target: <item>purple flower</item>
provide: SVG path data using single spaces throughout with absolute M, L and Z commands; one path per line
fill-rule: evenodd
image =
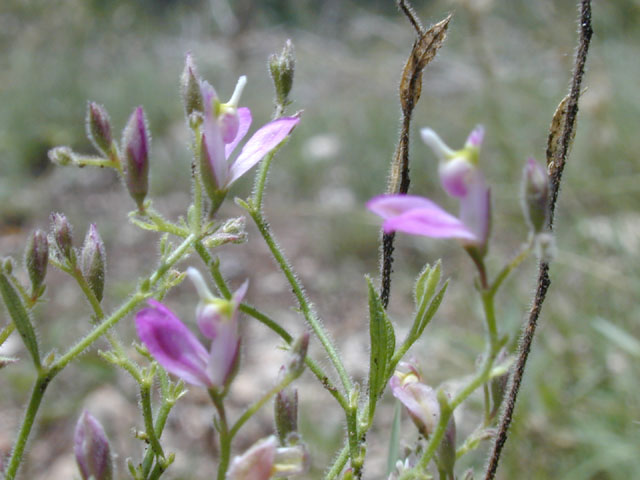
M 415 367 L 407 363 L 403 362 L 399 365 L 409 370 L 407 373 L 400 371 L 395 371 L 389 382 L 389 386 L 393 395 L 402 403 L 407 410 L 413 421 L 422 434 L 428 437 L 434 430 L 438 422 L 440 414 L 440 410 L 436 393 L 432 388 L 425 384 L 420 382 L 420 377 Z
M 80 471 L 83 480 L 93 479 L 96 480 L 111 480 L 113 475 L 113 469 L 109 443 L 104 431 L 98 420 L 85 410 L 79 419 L 76 425 L 74 437 L 74 450 L 76 461 Z
M 484 135 L 482 127 L 478 127 L 471 132 L 463 149 L 458 151 L 451 150 L 432 129 L 423 129 L 421 133 L 423 140 L 433 149 L 440 159 L 439 173 L 443 188 L 450 196 L 460 199 L 460 217 L 455 217 L 430 200 L 419 196 L 388 194 L 375 197 L 367 203 L 367 208 L 384 219 L 383 228 L 386 233 L 397 231 L 417 235 L 440 238 L 460 238 L 465 245 L 478 247 L 482 250 L 486 246 L 490 223 L 490 195 L 482 171 L 477 167 L 479 149 Z
M 135 319 L 138 336 L 154 358 L 167 370 L 191 384 L 211 389 L 222 389 L 228 384 L 237 365 L 240 340 L 237 323 L 237 311 L 247 288 L 246 281 L 229 301 L 213 297 L 209 292 L 206 299 L 201 300 L 197 310 L 198 324 L 202 333 L 212 340 L 209 351 L 179 318 L 170 310 L 158 301 L 150 300 L 149 307 L 138 312 Z M 207 305 L 217 305 L 217 311 L 213 308 L 207 309 Z M 190 269 L 190 275 L 193 280 L 193 271 L 199 275 L 195 269 Z
M 301 443 L 292 446 L 278 447 L 276 436 L 271 436 L 257 442 L 243 454 L 234 458 L 227 473 L 226 480 L 267 480 L 273 477 L 288 477 L 294 475 L 299 475 L 307 472 L 309 467 L 309 456 L 306 446 Z
M 252 121 L 250 109 L 237 106 L 247 78 L 241 75 L 231 99 L 226 104 L 220 102 L 214 89 L 208 82 L 200 80 L 200 87 L 204 108 L 204 119 L 202 127 L 200 164 L 203 183 L 214 203 L 220 203 L 226 192 L 233 183 L 256 164 L 287 137 L 300 120 L 298 116 L 281 118 L 268 123 L 259 129 L 246 143 L 234 161 L 228 161 L 238 144 L 242 141 L 248 131 Z

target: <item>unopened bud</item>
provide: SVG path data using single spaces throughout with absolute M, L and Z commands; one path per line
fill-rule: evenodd
M 76 460 L 81 476 L 83 480 L 111 480 L 113 477 L 113 464 L 111 456 L 109 443 L 103 428 L 99 422 L 90 414 L 85 410 L 78 421 L 75 429 L 74 442 L 75 445 L 74 450 Z
M 299 377 L 304 371 L 306 355 L 308 350 L 310 335 L 308 331 L 305 331 L 291 346 L 290 355 L 286 367 L 286 374 L 294 377 L 295 378 Z
M 270 56 L 269 61 L 269 67 L 276 91 L 276 99 L 278 104 L 283 106 L 289 103 L 288 97 L 292 87 L 295 67 L 295 56 L 293 44 L 288 38 L 282 51 L 279 55 L 275 54 Z
M 64 258 L 71 262 L 74 262 L 75 255 L 73 251 L 72 228 L 65 215 L 60 213 L 52 213 L 50 217 L 52 224 L 52 231 L 54 240 L 57 247 Z
M 145 114 L 143 108 L 139 106 L 133 112 L 123 132 L 122 147 L 126 161 L 126 185 L 131 196 L 136 202 L 139 208 L 143 210 L 143 203 L 148 191 L 150 137 Z
M 196 68 L 192 55 L 189 52 L 186 57 L 185 66 L 180 79 L 180 86 L 183 103 L 185 110 L 186 117 L 190 118 L 192 113 L 197 112 L 204 113 L 203 99 L 202 94 L 200 89 L 200 85 Z
M 48 151 L 48 156 L 51 162 L 57 165 L 62 166 L 66 166 L 74 163 L 73 152 L 70 147 L 64 146 L 58 146 Z
M 104 244 L 99 234 L 95 224 L 91 224 L 85 238 L 81 255 L 81 270 L 84 277 L 98 301 L 102 301 L 105 281 L 106 257 L 106 253 Z
M 454 416 L 452 414 L 448 422 L 446 430 L 438 449 L 437 455 L 438 461 L 438 468 L 447 473 L 447 478 L 454 478 L 454 468 L 456 460 L 456 426 Z
M 112 141 L 112 135 L 109 115 L 103 106 L 94 102 L 88 102 L 86 125 L 88 139 L 92 142 L 96 149 L 108 157 L 111 149 Z
M 288 435 L 297 431 L 298 396 L 297 390 L 292 388 L 287 387 L 276 394 L 274 408 L 275 426 L 281 446 L 286 443 Z
M 547 217 L 548 207 L 549 186 L 548 177 L 545 169 L 530 157 L 527 161 L 523 173 L 522 190 L 522 206 L 525 218 L 531 230 L 537 233 L 544 229 Z
M 31 235 L 28 240 L 25 252 L 25 260 L 26 268 L 28 272 L 32 287 L 32 296 L 36 297 L 44 281 L 46 274 L 48 262 L 48 242 L 46 233 L 41 230 L 36 230 Z

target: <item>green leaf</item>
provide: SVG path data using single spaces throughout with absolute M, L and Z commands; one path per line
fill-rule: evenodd
M 424 302 L 428 302 L 434 294 L 437 286 L 440 280 L 441 272 L 441 263 L 440 259 L 433 268 L 427 263 L 417 278 L 417 279 L 414 289 L 416 308 L 419 308 Z
M 371 346 L 369 370 L 369 412 L 370 418 L 372 418 L 378 397 L 383 388 L 386 381 L 386 377 L 387 365 L 395 347 L 395 335 L 393 331 L 393 327 L 387 316 L 379 296 L 370 279 L 367 277 L 368 288 L 369 292 L 369 314 L 370 320 L 369 325 Z
M 7 278 L 4 273 L 0 273 L 0 292 L 9 313 L 17 330 L 22 338 L 25 345 L 32 357 L 35 366 L 39 369 L 41 365 L 37 340 L 34 329 L 26 309 L 15 289 Z
M 388 477 L 395 468 L 396 463 L 399 458 L 399 454 L 401 418 L 402 407 L 400 402 L 396 400 L 394 408 L 394 413 L 389 440 L 387 467 L 387 471 L 386 476 Z
M 443 299 L 445 293 L 448 286 L 448 281 L 446 281 L 442 288 L 438 292 L 432 299 L 428 307 L 425 312 L 420 318 L 416 319 L 419 323 L 417 330 L 417 338 L 421 336 L 424 330 L 433 317 L 437 311 Z

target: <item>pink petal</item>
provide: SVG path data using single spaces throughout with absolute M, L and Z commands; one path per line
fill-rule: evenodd
M 473 232 L 476 239 L 471 241 L 480 245 L 485 245 L 488 238 L 490 226 L 490 191 L 485 182 L 484 176 L 481 173 L 476 180 L 470 185 L 467 195 L 460 199 L 460 219 L 467 227 L 469 231 Z
M 395 217 L 411 210 L 418 209 L 440 208 L 435 203 L 428 199 L 420 196 L 400 194 L 384 194 L 372 198 L 366 205 L 369 210 L 385 219 Z
M 436 208 L 422 209 L 412 210 L 399 216 L 387 219 L 383 224 L 383 230 L 387 233 L 395 231 L 400 231 L 405 233 L 436 238 L 457 238 L 469 240 L 474 242 L 478 240 L 476 236 L 462 221 L 436 206 Z
M 188 383 L 209 388 L 213 385 L 207 374 L 208 352 L 194 335 L 178 318 L 175 314 L 159 302 L 150 299 L 151 308 L 146 308 L 137 313 L 135 320 L 138 336 L 154 358 L 168 371 L 176 375 Z
M 229 480 L 267 480 L 271 478 L 273 474 L 273 467 L 277 446 L 277 440 L 273 435 L 256 443 L 242 455 L 234 458 L 230 466 L 226 479 Z
M 466 141 L 466 146 L 472 146 L 478 148 L 480 147 L 483 141 L 485 132 L 483 125 L 477 125 L 471 132 L 468 137 Z
M 238 144 L 245 136 L 249 129 L 252 122 L 252 116 L 249 108 L 242 107 L 237 109 L 238 120 L 239 122 L 238 131 L 233 141 L 225 145 L 225 158 L 228 159 L 231 154 Z
M 266 155 L 283 141 L 300 121 L 300 117 L 285 117 L 273 121 L 260 128 L 248 141 L 243 148 L 238 157 L 233 163 L 230 168 L 230 178 L 227 185 L 229 185 L 239 178 L 261 160 Z
M 234 369 L 237 359 L 239 353 L 240 339 L 238 332 L 238 327 L 236 322 L 226 321 L 218 324 L 215 337 L 212 341 L 209 356 L 209 361 L 207 367 L 207 375 L 211 380 L 213 386 L 220 388 L 225 386 L 227 379 Z

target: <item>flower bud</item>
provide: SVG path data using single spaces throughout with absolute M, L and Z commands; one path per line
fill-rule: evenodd
M 549 186 L 548 177 L 545 169 L 532 158 L 528 158 L 523 172 L 522 189 L 522 206 L 525 218 L 530 228 L 533 232 L 538 233 L 544 229 L 547 217 L 548 208 Z
M 49 252 L 48 247 L 48 242 L 46 233 L 41 230 L 37 230 L 32 233 L 27 242 L 25 253 L 25 264 L 28 272 L 32 287 L 32 296 L 37 297 L 45 278 L 47 269 Z
M 443 437 L 437 451 L 438 464 L 438 468 L 446 472 L 448 478 L 454 478 L 454 468 L 456 460 L 456 425 L 454 416 L 452 414 L 449 420 Z
M 273 435 L 257 442 L 243 454 L 234 458 L 227 473 L 227 480 L 267 480 L 271 478 L 273 474 L 273 466 L 277 444 L 277 440 Z
M 306 355 L 308 350 L 310 335 L 308 331 L 305 331 L 291 346 L 289 358 L 285 366 L 286 374 L 296 378 L 300 376 L 304 371 Z
M 89 102 L 87 110 L 86 127 L 88 137 L 98 151 L 109 157 L 110 152 L 113 139 L 112 138 L 110 120 L 109 116 L 105 108 L 101 105 L 94 102 Z
M 276 430 L 280 444 L 284 445 L 289 434 L 297 431 L 298 396 L 297 389 L 287 387 L 276 394 L 274 406 L 274 413 Z
M 295 67 L 295 54 L 293 44 L 288 38 L 282 51 L 279 55 L 271 55 L 269 59 L 269 69 L 275 86 L 277 103 L 284 106 L 289 102 L 288 97 L 292 87 Z
M 75 458 L 83 480 L 111 480 L 113 477 L 113 464 L 111 456 L 109 443 L 103 428 L 97 420 L 85 410 L 78 421 L 75 429 L 74 442 Z
M 136 202 L 141 211 L 143 208 L 143 203 L 148 191 L 149 163 L 150 137 L 145 114 L 142 107 L 138 106 L 133 112 L 123 132 L 122 145 L 126 161 L 126 185 L 131 196 Z
M 203 98 L 200 88 L 200 84 L 195 64 L 191 54 L 187 53 L 184 69 L 180 79 L 180 86 L 183 103 L 185 110 L 186 117 L 189 118 L 193 112 L 204 112 Z
M 58 146 L 48 151 L 48 156 L 51 162 L 57 165 L 61 166 L 65 166 L 70 165 L 74 163 L 73 152 L 70 147 L 66 146 Z
M 75 254 L 73 250 L 72 228 L 65 215 L 60 213 L 52 213 L 50 217 L 52 224 L 52 231 L 54 240 L 57 247 L 64 258 L 73 263 L 75 260 Z
M 95 224 L 91 224 L 85 238 L 81 254 L 81 270 L 84 277 L 98 301 L 102 301 L 105 281 L 106 257 L 106 253 L 104 244 L 99 234 Z
M 408 374 L 397 370 L 388 382 L 392 393 L 405 407 L 416 426 L 424 436 L 428 438 L 437 425 L 440 413 L 440 409 L 436 393 L 432 388 L 420 382 L 420 378 L 416 370 L 413 366 L 403 362 L 401 365 L 409 370 Z

